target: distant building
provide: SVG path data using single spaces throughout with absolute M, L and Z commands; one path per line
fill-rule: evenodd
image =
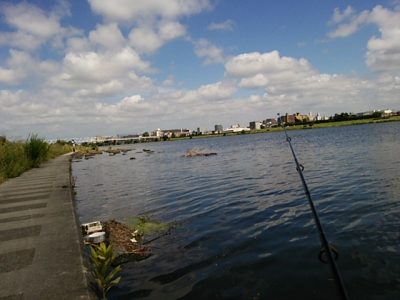
M 294 124 L 295 122 L 295 115 L 290 115 L 286 113 L 285 115 L 279 117 L 278 119 L 278 123 L 279 125 L 286 124 Z
M 267 127 L 273 127 L 277 126 L 277 120 L 273 118 L 267 118 L 267 119 L 263 121 L 264 126 Z
M 223 126 L 221 125 L 215 125 L 215 133 L 222 133 L 223 131 Z
M 158 129 L 152 133 L 153 136 L 160 137 L 169 137 L 167 138 L 176 137 L 183 137 L 190 136 L 190 130 L 186 129 L 168 129 L 164 130 Z
M 250 131 L 250 128 L 245 128 L 240 126 L 240 124 L 236 124 L 232 125 L 228 128 L 224 130 L 224 132 L 231 133 L 247 131 Z
M 262 122 L 260 121 L 253 121 L 249 123 L 250 130 L 257 130 L 261 129 Z
M 308 115 L 303 115 L 299 113 L 297 113 L 294 115 L 295 121 L 295 123 L 300 123 L 309 122 L 309 120 L 310 120 Z
M 158 138 L 163 137 L 164 133 L 163 132 L 159 127 L 158 129 L 152 132 L 151 135 L 153 136 L 160 137 Z

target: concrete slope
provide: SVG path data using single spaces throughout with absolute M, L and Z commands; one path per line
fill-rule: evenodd
M 82 256 L 80 239 L 71 195 L 70 178 L 70 156 L 64 155 L 44 164 L 39 168 L 32 169 L 19 177 L 7 181 L 0 186 L 0 299 L 91 299 L 88 288 Z

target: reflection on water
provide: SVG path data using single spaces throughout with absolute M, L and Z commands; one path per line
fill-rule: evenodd
M 179 226 L 172 234 L 153 243 L 153 256 L 143 261 L 123 265 L 123 283 L 111 292 L 111 299 L 303 299 L 337 299 L 336 289 L 328 266 L 318 262 L 319 239 L 287 144 L 283 133 L 275 133 L 145 144 L 128 145 L 132 150 L 126 155 L 102 156 L 72 164 L 76 178 L 77 206 L 80 222 L 111 218 L 122 219 L 142 213 L 166 222 L 178 222 Z M 340 249 L 338 265 L 352 299 L 400 299 L 400 138 L 400 123 L 391 123 L 290 132 L 297 156 L 305 168 L 305 175 L 329 240 Z M 187 150 L 196 147 L 218 152 L 217 156 L 188 158 L 183 156 Z M 143 153 L 142 148 L 154 150 L 153 154 Z

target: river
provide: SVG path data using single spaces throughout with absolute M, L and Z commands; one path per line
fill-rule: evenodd
M 114 218 L 120 220 L 137 215 L 147 215 L 154 219 L 179 224 L 170 234 L 152 243 L 152 256 L 142 261 L 123 264 L 122 283 L 110 292 L 111 299 L 339 299 L 329 266 L 318 261 L 319 238 L 292 156 L 283 132 L 263 134 L 244 135 L 131 145 L 123 146 L 133 149 L 126 155 L 109 156 L 105 154 L 96 156 L 92 159 L 73 163 L 73 172 L 76 182 L 76 198 L 78 215 L 81 222 Z M 304 173 L 329 241 L 339 249 L 339 258 L 337 263 L 351 299 L 400 299 L 400 122 L 295 131 L 289 131 L 298 158 L 305 168 Z M 208 157 L 183 157 L 190 148 L 199 148 L 219 153 Z M 142 152 L 143 148 L 154 150 L 153 155 Z

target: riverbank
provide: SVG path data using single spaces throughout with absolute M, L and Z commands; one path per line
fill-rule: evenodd
M 351 120 L 331 122 L 309 123 L 305 124 L 301 124 L 291 125 L 285 128 L 288 130 L 307 130 L 315 128 L 325 128 L 338 127 L 358 125 L 371 124 L 383 123 L 394 122 L 400 122 L 400 116 L 393 116 L 389 118 L 365 119 Z M 190 137 L 182 137 L 170 139 L 169 141 L 174 141 L 192 139 L 205 138 L 218 137 L 239 135 L 246 134 L 270 133 L 283 131 L 283 127 L 273 127 L 264 129 L 245 131 L 247 132 L 227 133 L 218 134 L 202 135 L 194 135 Z
M 70 172 L 70 155 L 63 155 L 41 165 L 41 167 L 29 170 L 17 178 L 10 179 L 0 186 L 0 299 L 91 299 L 86 278 L 81 249 L 81 245 L 72 197 L 72 190 Z

